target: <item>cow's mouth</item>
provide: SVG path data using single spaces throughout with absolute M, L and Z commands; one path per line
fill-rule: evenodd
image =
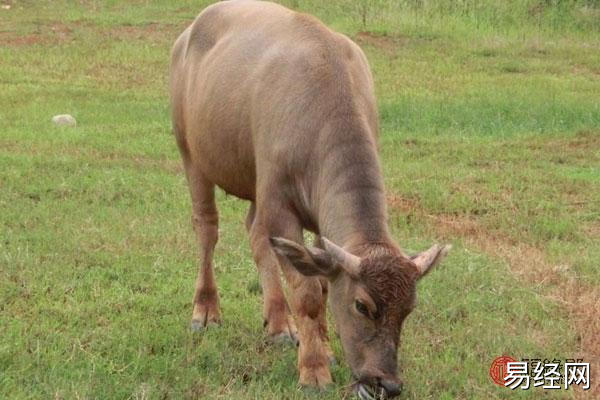
M 354 390 L 358 397 L 362 400 L 383 400 L 388 399 L 388 394 L 384 387 L 378 385 L 374 387 L 365 383 L 358 382 L 354 386 Z

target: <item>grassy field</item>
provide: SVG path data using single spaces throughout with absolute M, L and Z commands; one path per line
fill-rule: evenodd
M 350 397 L 350 373 L 342 360 L 332 371 L 336 385 L 322 394 L 298 389 L 294 349 L 267 345 L 262 328 L 260 292 L 243 223 L 248 204 L 218 192 L 221 222 L 215 259 L 224 324 L 201 335 L 189 332 L 197 250 L 191 225 L 189 196 L 170 126 L 166 86 L 169 49 L 175 38 L 203 7 L 204 1 L 1 1 L 0 16 L 0 399 L 333 399 Z M 593 374 L 600 370 L 600 17 L 598 1 L 376 1 L 295 1 L 283 2 L 316 15 L 360 44 L 368 55 L 376 80 L 382 129 L 381 145 L 392 231 L 402 247 L 415 252 L 436 241 L 455 244 L 450 256 L 419 288 L 419 305 L 404 327 L 399 361 L 406 384 L 402 399 L 591 398 L 598 394 L 599 375 L 592 375 L 592 391 L 511 390 L 494 385 L 487 372 L 493 359 L 505 353 L 515 358 L 581 358 L 592 363 Z M 77 128 L 57 128 L 50 123 L 52 115 L 71 112 L 78 120 Z M 343 358 L 337 341 L 333 341 L 338 359 Z

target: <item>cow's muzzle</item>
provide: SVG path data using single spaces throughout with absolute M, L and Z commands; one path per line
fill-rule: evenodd
M 361 400 L 383 400 L 392 398 L 401 394 L 403 384 L 383 379 L 377 379 L 377 381 L 369 383 L 365 382 L 359 382 L 355 385 L 354 389 L 356 393 Z

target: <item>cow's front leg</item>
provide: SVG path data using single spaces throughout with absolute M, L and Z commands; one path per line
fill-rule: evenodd
M 302 228 L 297 218 L 293 212 L 285 207 L 286 201 L 279 201 L 275 198 L 270 198 L 268 202 L 262 204 L 258 202 L 255 215 L 251 228 L 251 235 L 253 243 L 253 249 L 260 260 L 259 267 L 272 266 L 271 261 L 283 271 L 289 288 L 289 304 L 295 320 L 299 339 L 298 356 L 299 380 L 300 384 L 308 386 L 324 387 L 332 382 L 327 351 L 322 338 L 322 286 L 317 277 L 306 277 L 298 272 L 286 257 L 282 256 L 274 250 L 273 244 L 269 239 L 277 235 L 299 243 L 303 242 Z M 279 268 L 270 268 L 260 271 L 266 276 L 261 276 L 266 304 L 269 296 L 266 292 L 271 274 L 273 283 L 272 288 L 278 288 L 274 293 L 279 293 Z M 267 241 L 261 240 L 266 235 Z
M 329 289 L 329 283 L 327 279 L 321 276 L 319 279 L 321 286 L 321 305 L 319 317 L 320 331 L 321 335 L 325 348 L 329 361 L 331 365 L 335 365 L 336 361 L 335 356 L 331 348 L 329 340 L 326 314 L 327 310 L 327 301 Z M 320 236 L 316 236 L 313 245 L 318 248 L 324 249 Z
M 314 386 L 322 388 L 333 382 L 329 368 L 330 358 L 328 345 L 323 337 L 323 295 L 322 286 L 318 277 L 307 277 L 300 274 L 289 263 L 287 259 L 281 258 L 282 267 L 290 290 L 290 302 L 297 324 L 299 335 L 298 365 L 299 371 L 299 384 L 307 386 Z
M 263 292 L 263 317 L 268 337 L 271 342 L 286 342 L 297 343 L 297 329 L 289 309 L 282 287 L 280 277 L 280 270 L 278 261 L 270 246 L 267 225 L 261 221 L 255 221 L 254 215 L 254 205 L 252 205 L 247 224 L 250 234 L 250 238 L 253 255 L 259 272 L 260 280 Z
M 327 309 L 327 303 L 329 284 L 326 278 L 319 278 L 322 290 L 321 303 L 319 318 L 319 327 L 321 336 L 323 343 L 330 365 L 335 365 L 336 361 L 335 356 L 329 342 L 328 330 L 326 313 Z

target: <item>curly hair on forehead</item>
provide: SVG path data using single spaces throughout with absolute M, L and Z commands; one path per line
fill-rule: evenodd
M 406 308 L 410 308 L 414 299 L 415 285 L 418 275 L 417 267 L 408 259 L 392 255 L 380 256 L 382 257 L 368 258 L 364 259 L 361 264 L 359 278 L 366 286 L 370 295 L 372 296 L 378 307 L 382 307 L 386 308 L 392 305 L 401 305 L 406 304 Z

